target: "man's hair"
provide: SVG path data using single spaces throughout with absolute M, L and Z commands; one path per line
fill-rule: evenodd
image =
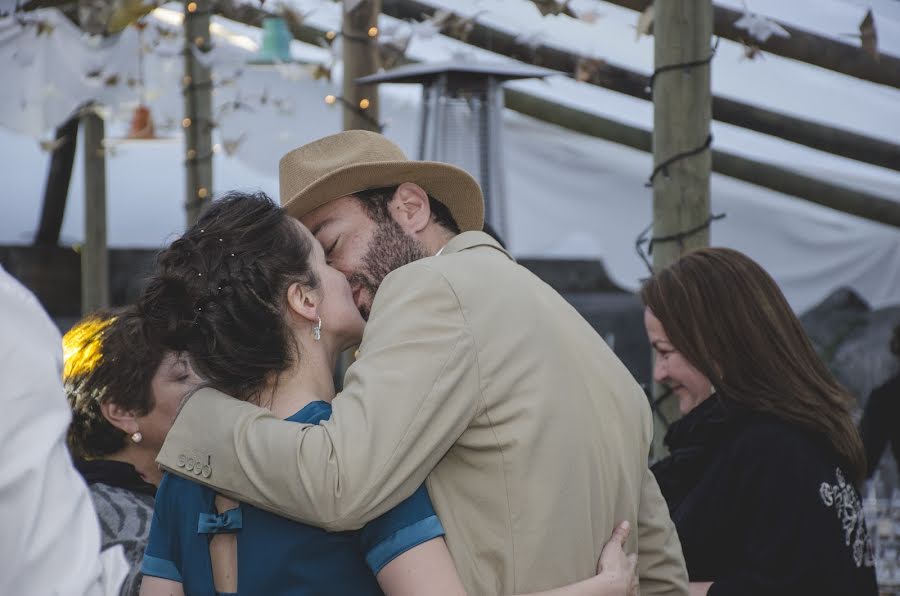
M 101 412 L 101 403 L 113 403 L 140 416 L 148 413 L 156 406 L 150 385 L 166 351 L 163 347 L 148 341 L 143 332 L 142 320 L 133 308 L 93 313 L 75 325 L 63 338 L 65 363 L 63 377 L 66 393 L 72 412 L 72 421 L 67 434 L 67 443 L 74 456 L 84 458 L 99 458 L 115 453 L 127 445 L 126 433 L 112 425 Z
M 381 223 L 390 220 L 388 205 L 399 186 L 383 187 L 365 190 L 353 194 L 374 221 Z M 455 219 L 447 206 L 428 193 L 429 204 L 432 216 L 437 224 L 454 234 L 460 234 L 460 229 Z

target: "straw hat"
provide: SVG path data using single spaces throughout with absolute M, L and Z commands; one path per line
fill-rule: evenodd
M 484 221 L 484 206 L 482 193 L 478 184 L 472 176 L 460 168 L 445 163 L 408 160 L 399 147 L 380 134 L 361 130 L 351 130 L 323 138 L 298 148 L 286 154 L 279 163 L 280 194 L 281 203 L 288 214 L 299 219 L 327 202 L 368 189 L 396 186 L 409 181 L 420 186 L 429 194 L 447 206 L 462 231 L 482 230 Z

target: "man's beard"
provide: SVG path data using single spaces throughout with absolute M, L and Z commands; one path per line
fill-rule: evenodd
M 348 278 L 351 288 L 360 288 L 367 291 L 372 300 L 384 278 L 395 269 L 427 256 L 424 247 L 414 239 L 405 233 L 398 223 L 389 217 L 386 221 L 378 222 L 374 235 L 363 258 L 361 269 L 353 274 Z M 364 320 L 368 320 L 370 305 L 357 305 Z

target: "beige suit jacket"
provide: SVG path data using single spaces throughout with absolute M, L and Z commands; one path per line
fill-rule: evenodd
M 455 237 L 438 256 L 417 261 L 388 275 L 377 293 L 356 362 L 347 371 L 344 390 L 334 399 L 331 420 L 312 426 L 278 420 L 267 411 L 206 389 L 187 400 L 157 459 L 166 470 L 201 481 L 223 493 L 293 519 L 334 530 L 356 529 L 399 503 L 425 481 L 446 533 L 446 540 L 467 591 L 473 595 L 511 594 L 550 588 L 592 576 L 602 547 L 617 522 L 629 519 L 636 527 L 627 547 L 638 552 L 642 595 L 687 594 L 687 575 L 678 538 L 657 484 L 646 466 L 653 426 L 645 394 L 600 337 L 559 294 L 519 265 L 486 234 L 471 231 Z

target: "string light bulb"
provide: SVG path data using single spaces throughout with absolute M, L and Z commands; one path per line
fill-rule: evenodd
M 366 110 L 370 105 L 370 102 L 368 98 L 364 98 L 360 100 L 359 105 L 360 109 Z
M 326 40 L 331 41 L 335 39 L 337 35 L 335 31 L 331 30 L 326 32 L 325 36 Z
M 367 33 L 370 38 L 374 38 L 378 35 L 379 31 L 377 27 L 373 26 L 369 28 Z
M 200 199 L 205 199 L 208 195 L 208 190 L 204 187 L 202 187 L 198 189 L 197 194 Z
M 202 47 L 205 43 L 205 38 L 202 36 L 197 36 L 194 40 L 195 45 L 199 48 L 200 47 Z
M 221 150 L 221 145 L 218 143 L 217 143 L 213 145 L 212 150 L 215 153 L 219 153 Z
M 185 128 L 189 128 L 192 124 L 192 122 L 190 118 L 184 118 L 182 121 L 182 127 Z
M 329 105 L 331 105 L 335 103 L 337 98 L 333 95 L 327 95 L 325 98 L 325 103 Z
M 195 13 L 197 9 L 197 5 L 196 2 L 191 2 L 187 4 L 187 9 L 189 13 Z

